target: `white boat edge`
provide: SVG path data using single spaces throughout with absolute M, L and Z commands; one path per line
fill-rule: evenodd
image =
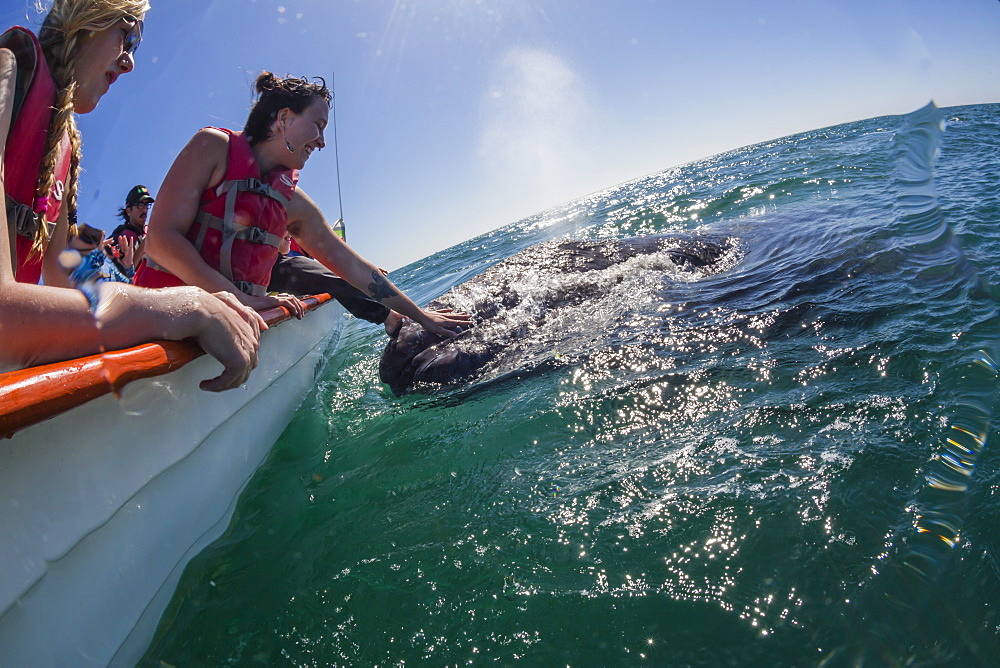
M 219 363 L 205 355 L 169 375 L 135 381 L 126 387 L 120 399 L 106 395 L 0 442 L 0 666 L 133 665 L 142 657 L 188 561 L 227 529 L 237 498 L 313 386 L 321 365 L 339 339 L 345 310 L 332 301 L 308 313 L 301 321 L 289 320 L 263 333 L 259 364 L 244 387 L 221 393 L 202 392 L 197 383 L 218 373 Z

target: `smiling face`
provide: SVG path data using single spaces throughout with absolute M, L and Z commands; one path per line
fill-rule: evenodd
M 328 123 L 329 109 L 325 100 L 318 97 L 302 113 L 296 114 L 286 107 L 278 113 L 274 138 L 280 146 L 277 152 L 281 157 L 280 161 L 285 167 L 293 169 L 302 169 L 312 152 L 325 146 L 324 132 Z
M 130 72 L 134 67 L 132 52 L 137 44 L 136 33 L 141 31 L 136 22 L 122 18 L 111 27 L 82 36 L 74 53 L 74 75 L 77 85 L 74 97 L 74 111 L 81 114 L 88 113 L 95 108 L 101 98 L 120 75 Z

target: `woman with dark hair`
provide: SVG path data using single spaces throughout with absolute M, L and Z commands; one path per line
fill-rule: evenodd
M 203 389 L 220 390 L 241 385 L 256 364 L 262 319 L 225 293 L 217 297 L 195 288 L 179 288 L 153 292 L 118 283 L 99 285 L 100 305 L 93 313 L 84 294 L 74 289 L 57 261 L 68 235 L 70 213 L 75 211 L 80 161 L 80 141 L 74 115 L 91 112 L 118 77 L 134 69 L 133 53 L 141 40 L 142 19 L 149 6 L 146 0 L 54 0 L 38 35 L 17 26 L 0 35 L 0 191 L 6 204 L 0 218 L 0 370 L 68 359 L 157 339 L 195 339 L 226 366 L 223 374 L 202 384 Z M 46 285 L 37 285 L 43 271 Z
M 292 295 L 267 296 L 267 285 L 286 231 L 311 256 L 363 292 L 395 312 L 407 316 L 431 332 L 452 337 L 470 322 L 466 314 L 421 309 L 386 279 L 376 266 L 360 257 L 335 235 L 318 207 L 297 185 L 298 170 L 302 169 L 313 151 L 324 148 L 331 96 L 321 79 L 315 82 L 293 77 L 281 78 L 265 71 L 255 81 L 259 98 L 251 110 L 243 133 L 208 127 L 195 134 L 175 160 L 157 194 L 157 204 L 148 224 L 145 260 L 135 276 L 135 284 L 153 287 L 187 284 L 213 291 L 230 291 L 244 304 L 257 309 L 282 305 L 301 315 L 303 305 Z

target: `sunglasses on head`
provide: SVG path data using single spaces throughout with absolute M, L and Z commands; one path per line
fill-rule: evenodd
M 123 53 L 128 54 L 134 54 L 142 40 L 143 23 L 142 19 L 138 19 L 127 15 L 122 19 L 132 25 L 130 29 L 125 35 L 123 39 Z

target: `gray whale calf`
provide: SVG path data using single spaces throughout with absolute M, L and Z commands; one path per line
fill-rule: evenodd
M 379 364 L 380 377 L 397 397 L 414 390 L 425 390 L 475 378 L 502 353 L 547 326 L 561 327 L 560 314 L 602 297 L 636 271 L 653 269 L 678 278 L 685 276 L 690 280 L 727 269 L 721 261 L 734 244 L 728 239 L 656 235 L 615 240 L 543 242 L 504 260 L 431 302 L 427 308 L 450 308 L 471 313 L 474 326 L 455 339 L 448 339 L 428 332 L 408 319 L 390 338 Z

